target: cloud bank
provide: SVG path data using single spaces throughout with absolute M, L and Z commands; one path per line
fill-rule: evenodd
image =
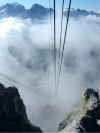
M 66 46 L 64 56 L 63 68 L 63 72 L 60 83 L 59 88 L 54 89 L 54 72 L 53 59 L 52 55 L 53 53 L 52 49 L 52 45 L 53 32 L 51 35 L 51 29 L 53 29 L 53 23 L 51 28 L 49 19 L 43 23 L 34 23 L 29 20 L 24 20 L 16 18 L 7 18 L 0 20 L 0 77 L 0 81 L 4 82 L 7 85 L 16 85 L 19 89 L 21 95 L 26 105 L 29 118 L 34 124 L 38 125 L 45 131 L 52 131 L 56 130 L 58 122 L 64 117 L 65 112 L 69 111 L 79 103 L 80 96 L 82 91 L 80 88 L 90 87 L 99 88 L 100 72 L 99 73 L 100 63 L 100 47 L 99 43 L 100 39 L 99 37 L 100 33 L 100 19 L 94 16 L 88 16 L 86 17 L 82 17 L 77 20 L 71 18 L 69 24 L 69 31 L 67 35 Z M 58 16 L 57 21 L 57 49 L 59 46 L 60 20 Z M 21 83 L 22 84 L 18 84 L 12 81 L 10 81 L 2 75 L 2 73 L 6 75 L 12 79 Z M 64 18 L 64 22 L 63 31 L 64 31 L 65 22 L 66 18 Z M 55 90 L 57 92 L 55 95 Z

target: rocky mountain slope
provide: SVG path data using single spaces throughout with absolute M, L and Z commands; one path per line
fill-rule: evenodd
M 16 87 L 7 87 L 7 88 L 2 84 L 0 84 L 0 132 L 33 132 L 37 133 L 36 132 L 40 133 L 42 132 L 40 128 L 33 125 L 32 125 L 28 119 L 26 112 L 26 109 L 24 104 L 22 100 Z
M 97 92 L 94 90 L 90 88 L 89 88 L 83 92 L 82 99 L 80 106 L 75 109 L 70 113 L 65 115 L 65 117 L 63 121 L 59 124 L 58 131 L 62 133 L 65 132 L 100 132 L 100 101 L 99 97 L 98 92 Z

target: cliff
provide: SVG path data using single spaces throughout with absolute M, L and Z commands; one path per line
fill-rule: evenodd
M 42 132 L 40 128 L 33 125 L 32 125 L 28 119 L 26 112 L 26 109 L 22 99 L 21 98 L 17 88 L 15 87 L 7 87 L 7 88 L 2 84 L 0 84 L 0 132 Z
M 99 93 L 93 89 L 89 88 L 83 91 L 82 98 L 80 105 L 80 107 L 78 107 L 75 109 L 70 113 L 65 115 L 65 117 L 63 121 L 59 124 L 58 131 L 62 133 L 65 132 L 100 132 L 100 102 Z

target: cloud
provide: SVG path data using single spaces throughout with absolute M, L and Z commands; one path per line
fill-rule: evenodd
M 26 105 L 29 118 L 34 124 L 38 125 L 45 130 L 56 130 L 58 122 L 63 118 L 66 111 L 70 111 L 73 107 L 79 103 L 80 96 L 82 91 L 80 88 L 90 87 L 99 88 L 100 71 L 99 73 L 100 63 L 100 54 L 99 52 L 100 48 L 99 44 L 100 38 L 99 40 L 100 31 L 99 22 L 99 18 L 92 16 L 84 17 L 77 20 L 71 18 L 69 23 L 69 27 L 67 36 L 66 45 L 64 56 L 63 69 L 63 73 L 61 77 L 60 82 L 59 88 L 55 89 L 54 86 L 54 71 L 52 43 L 53 35 L 53 22 L 52 23 L 52 28 L 48 20 L 43 23 L 33 23 L 29 20 L 23 20 L 16 18 L 7 18 L 0 20 L 0 72 L 6 75 L 12 79 L 17 81 L 22 84 L 18 84 L 12 81 L 8 81 L 1 73 L 0 77 L 0 81 L 1 81 L 8 85 L 16 85 L 19 89 L 21 95 Z M 60 23 L 60 17 L 57 17 L 57 48 L 59 47 Z M 63 30 L 64 32 L 66 18 L 64 18 L 64 23 Z M 52 30 L 52 35 L 51 32 L 51 28 Z

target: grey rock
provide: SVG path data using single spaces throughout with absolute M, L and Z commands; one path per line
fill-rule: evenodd
M 82 96 L 82 98 L 81 102 L 80 107 L 78 107 L 75 109 L 70 113 L 66 115 L 63 121 L 59 124 L 58 131 L 62 133 L 63 132 L 78 132 L 76 133 L 81 132 L 100 132 L 100 102 L 99 93 L 93 89 L 91 88 L 86 88 L 88 89 L 84 89 Z

